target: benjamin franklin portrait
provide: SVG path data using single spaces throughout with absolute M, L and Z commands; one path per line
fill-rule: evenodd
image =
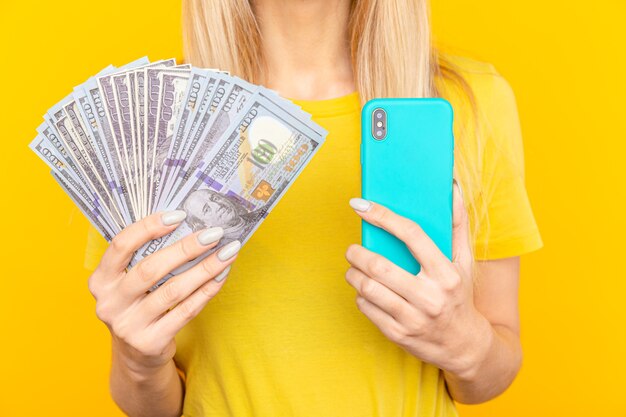
M 224 240 L 230 240 L 241 239 L 246 236 L 263 215 L 264 207 L 254 211 L 249 211 L 238 201 L 232 197 L 224 195 L 209 189 L 202 189 L 193 192 L 189 195 L 183 204 L 182 209 L 187 213 L 187 217 L 185 221 L 194 232 L 210 227 L 222 227 L 224 230 Z

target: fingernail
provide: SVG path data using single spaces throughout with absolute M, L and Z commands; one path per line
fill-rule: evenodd
M 214 279 L 216 282 L 220 282 L 224 280 L 228 275 L 230 271 L 231 267 L 231 265 L 228 265 L 221 273 L 214 278 Z
M 231 242 L 221 248 L 217 254 L 218 259 L 223 262 L 229 259 L 239 252 L 241 247 L 241 243 L 237 240 L 232 242 Z
M 173 225 L 181 222 L 185 219 L 187 215 L 185 211 L 181 210 L 175 210 L 177 211 L 172 211 L 164 213 L 161 217 L 163 224 L 167 226 Z
M 371 202 L 367 200 L 360 198 L 351 198 L 349 202 L 350 206 L 355 210 L 360 212 L 364 212 L 368 211 L 371 207 Z
M 205 230 L 198 235 L 198 240 L 201 245 L 208 245 L 215 242 L 220 239 L 223 235 L 223 229 L 220 227 L 214 227 Z
M 456 184 L 459 190 L 460 196 L 461 194 L 461 199 L 464 200 L 464 198 L 463 191 L 459 182 L 454 178 L 453 181 L 454 184 Z

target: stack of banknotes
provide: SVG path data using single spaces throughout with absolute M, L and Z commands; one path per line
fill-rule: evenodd
M 154 212 L 179 209 L 187 211 L 187 219 L 173 233 L 146 245 L 137 252 L 131 264 L 197 230 L 218 225 L 225 230 L 219 247 L 235 239 L 245 243 L 284 194 L 324 141 L 327 133 L 295 104 L 264 87 L 255 85 L 221 71 L 176 64 L 173 59 L 150 63 L 146 57 L 119 68 L 109 66 L 81 85 L 47 112 L 30 147 L 51 169 L 54 178 L 99 232 L 109 241 L 126 226 Z

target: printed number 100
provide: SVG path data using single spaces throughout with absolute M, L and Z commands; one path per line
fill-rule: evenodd
M 263 169 L 266 165 L 270 163 L 277 152 L 277 147 L 267 140 L 265 139 L 261 139 L 256 147 L 252 150 L 251 155 L 247 158 L 249 162 L 255 165 L 261 169 Z

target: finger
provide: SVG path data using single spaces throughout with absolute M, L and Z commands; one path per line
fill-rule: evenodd
M 428 269 L 449 261 L 417 223 L 407 218 L 397 214 L 385 207 L 367 200 L 356 198 L 350 199 L 350 204 L 359 216 L 369 223 L 385 230 L 404 242 L 413 255 L 423 268 Z
M 452 235 L 453 249 L 453 262 L 461 264 L 465 267 L 468 262 L 471 262 L 472 257 L 469 234 L 469 226 L 468 217 L 460 187 L 455 179 L 453 189 L 453 231 Z
M 403 298 L 379 282 L 369 277 L 361 271 L 355 268 L 349 268 L 346 274 L 346 280 L 351 286 L 355 288 L 359 295 L 377 306 L 395 319 L 400 322 L 404 322 L 409 319 L 415 312 L 414 308 Z
M 169 246 L 162 249 L 143 259 L 132 268 L 122 282 L 123 287 L 126 289 L 125 293 L 135 296 L 146 292 L 171 271 L 184 264 L 196 258 L 203 253 L 216 246 L 218 242 L 223 236 L 223 229 L 219 227 L 215 227 L 191 234 Z
M 362 271 L 367 275 L 384 285 L 402 297 L 410 301 L 415 301 L 414 295 L 419 292 L 419 284 L 415 276 L 395 264 L 386 258 L 357 244 L 352 244 L 346 252 L 346 259 L 352 266 Z
M 186 213 L 181 210 L 162 213 L 156 213 L 149 216 L 128 226 L 114 237 L 102 258 L 99 267 L 105 274 L 110 273 L 119 273 L 125 270 L 136 251 L 149 241 L 168 234 L 174 230 L 186 218 Z
M 362 297 L 358 296 L 356 300 L 358 308 L 386 337 L 392 341 L 397 342 L 402 341 L 404 332 L 403 326 L 399 323 L 390 315 L 369 301 Z
M 156 290 L 147 295 L 141 302 L 140 307 L 141 315 L 151 322 L 159 317 L 168 310 L 176 306 L 190 296 L 209 281 L 219 278 L 221 273 L 235 260 L 238 251 L 241 246 L 240 241 L 233 241 L 221 248 L 219 251 L 208 256 L 193 267 L 179 275 L 172 278 Z M 221 280 L 217 280 L 218 286 L 221 286 Z M 209 288 L 214 289 L 214 285 Z
M 209 281 L 204 284 L 170 311 L 163 315 L 154 325 L 158 334 L 168 338 L 172 338 L 188 323 L 199 314 L 206 305 L 219 291 L 224 284 L 226 277 L 230 271 L 230 265 L 217 277 Z M 217 278 L 221 278 L 218 282 Z
M 359 245 L 352 245 L 348 249 L 346 256 L 353 267 L 359 269 L 369 277 L 387 287 L 405 300 L 412 306 L 414 311 L 422 311 L 428 315 L 437 310 L 437 304 L 436 302 L 439 298 L 438 288 L 439 284 L 422 270 L 416 277 L 397 266 L 387 259 Z

